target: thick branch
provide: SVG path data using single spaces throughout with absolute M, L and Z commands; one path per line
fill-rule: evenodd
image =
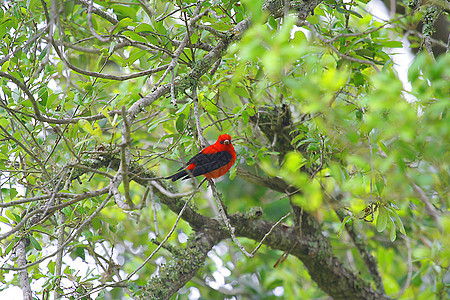
M 176 257 L 160 270 L 160 275 L 151 279 L 145 287 L 143 292 L 139 299 L 168 299 L 173 295 L 188 282 L 192 279 L 192 278 L 203 265 L 209 251 L 221 240 L 225 237 L 224 235 L 225 231 L 205 227 L 195 233 L 195 235 L 191 236 L 182 254 Z

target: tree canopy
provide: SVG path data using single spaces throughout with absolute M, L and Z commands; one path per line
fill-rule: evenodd
M 433 33 L 444 29 L 433 26 L 438 17 L 448 18 L 448 1 L 403 1 L 401 14 L 391 7 L 389 20 L 375 16 L 368 1 L 312 0 L 134 1 L 32 0 L 3 2 L 0 11 L 0 155 L 1 289 L 21 288 L 24 299 L 125 299 L 306 299 L 331 297 L 335 299 L 441 299 L 449 297 L 449 161 L 450 122 L 448 118 L 450 57 L 444 52 L 449 43 L 433 37 Z M 227 174 L 217 181 L 188 180 L 175 182 L 165 179 L 224 132 L 230 134 L 237 153 L 236 163 Z M 406 75 L 397 67 L 400 48 L 418 48 Z

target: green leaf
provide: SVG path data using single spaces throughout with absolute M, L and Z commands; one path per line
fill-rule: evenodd
M 379 196 L 380 195 L 381 197 L 384 187 L 385 187 L 385 183 L 383 177 L 379 174 L 377 173 L 375 176 L 375 186 L 377 190 Z
M 230 169 L 229 173 L 229 177 L 231 181 L 232 180 L 236 177 L 237 173 L 237 164 L 236 164 Z
M 7 224 L 11 224 L 9 220 L 9 219 L 6 218 L 2 216 L 0 216 L 0 222 Z
M 114 127 L 115 127 L 115 124 L 113 124 L 112 120 L 108 112 L 110 110 L 106 107 L 101 110 L 101 114 L 103 114 L 107 119 L 110 124 Z
M 271 17 L 273 16 L 269 17 L 268 21 L 269 25 L 273 28 L 271 29 L 276 29 L 278 28 L 278 24 L 277 20 L 273 17 Z
M 137 49 L 133 49 L 130 54 L 132 54 L 128 57 L 129 58 L 125 60 L 122 65 L 124 66 L 128 65 L 128 66 L 132 65 L 135 61 L 139 59 L 147 53 L 147 51 L 138 49 L 136 48 Z
M 97 121 L 93 123 L 94 135 L 101 139 L 102 137 L 102 131 L 100 126 Z
M 383 47 L 392 48 L 401 48 L 403 47 L 403 43 L 400 41 L 384 41 L 381 43 Z
M 379 210 L 378 216 L 376 222 L 376 227 L 378 232 L 381 232 L 385 230 L 387 225 L 388 217 L 388 215 L 386 209 L 385 210 L 384 206 L 380 206 L 378 212 Z
M 387 156 L 390 152 L 386 146 L 382 141 L 378 141 L 377 144 L 384 152 Z
M 90 239 L 93 235 L 91 231 L 90 230 L 86 230 L 82 232 L 81 235 L 88 239 Z
M 182 133 L 184 130 L 186 124 L 185 123 L 185 116 L 184 114 L 180 114 L 177 119 L 176 122 L 176 128 L 179 133 Z
M 54 93 L 52 93 L 48 98 L 46 105 L 47 108 L 51 108 L 53 103 L 58 99 L 58 95 Z
M 99 230 L 102 228 L 102 223 L 100 219 L 98 218 L 94 218 L 92 221 L 92 227 L 96 230 L 98 231 Z
M 399 230 L 402 234 L 406 235 L 406 232 L 403 223 L 396 210 L 394 209 L 396 208 L 388 207 L 387 206 L 387 210 L 388 212 L 390 217 L 395 220 L 395 225 Z
M 305 138 L 305 135 L 302 133 L 299 134 L 292 139 L 291 143 L 292 145 L 296 145 L 299 140 Z
M 83 130 L 84 130 L 88 133 L 92 135 L 95 135 L 95 132 L 92 126 L 89 121 L 82 119 L 78 121 L 78 123 Z
M 48 271 L 52 274 L 55 274 L 55 263 L 54 261 L 50 261 L 47 266 L 47 268 L 50 270 Z
M 284 162 L 282 168 L 285 169 L 289 170 L 291 172 L 298 172 L 298 171 L 302 166 L 306 164 L 306 159 L 298 152 L 293 151 L 286 154 Z
M 246 110 L 243 110 L 241 113 L 242 118 L 243 122 L 243 125 L 246 126 L 248 124 L 249 118 L 248 114 Z
M 31 235 L 29 236 L 31 244 L 33 245 L 36 250 L 41 251 L 42 249 L 42 248 L 37 240 Z
M 44 87 L 40 89 L 38 93 L 39 103 L 40 104 L 43 106 L 47 106 L 48 93 L 48 89 L 45 87 Z
M 10 191 L 10 199 L 12 200 L 16 197 L 18 193 L 16 189 L 15 188 L 11 188 Z
M 134 31 L 137 33 L 144 32 L 149 33 L 153 33 L 154 31 L 153 27 L 150 25 L 146 23 L 141 23 L 136 27 Z
M 351 216 L 346 216 L 342 221 L 340 226 L 339 231 L 337 236 L 340 237 L 341 237 L 342 232 L 346 224 L 350 222 L 351 220 Z
M 251 117 L 255 115 L 256 114 L 255 105 L 251 103 L 250 103 L 246 105 L 246 109 L 245 109 L 248 115 L 249 116 Z
M 124 31 L 122 34 L 130 39 L 138 42 L 147 43 L 147 39 L 135 32 L 126 30 L 128 31 Z M 142 50 L 142 51 L 147 52 L 147 51 Z
M 7 217 L 13 221 L 20 222 L 20 217 L 16 214 L 9 210 L 6 210 L 5 213 Z
M 5 255 L 9 254 L 9 253 L 13 248 L 14 246 L 15 248 L 16 244 L 19 240 L 19 239 L 20 238 L 16 237 L 12 240 L 14 241 L 11 241 L 5 250 L 5 254 L 4 252 Z
M 1 67 L 1 71 L 5 73 L 5 71 L 6 73 L 10 65 L 10 62 L 7 60 Z
M 394 242 L 396 238 L 396 229 L 394 228 L 392 228 L 390 232 L 390 235 L 389 235 L 391 242 Z
M 217 115 L 218 111 L 218 109 L 217 105 L 216 105 L 210 101 L 208 100 L 206 100 L 205 110 L 214 115 Z

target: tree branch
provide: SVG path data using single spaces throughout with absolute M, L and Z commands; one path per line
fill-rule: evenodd
M 22 269 L 19 272 L 19 278 L 20 284 L 23 294 L 23 299 L 26 300 L 32 300 L 32 293 L 28 271 L 25 266 L 26 266 L 27 262 L 26 255 L 26 237 L 22 237 L 15 249 L 16 253 L 17 261 L 17 266 Z

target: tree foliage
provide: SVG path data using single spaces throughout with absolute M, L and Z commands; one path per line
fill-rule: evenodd
M 431 38 L 434 17 L 448 13 L 448 3 L 436 1 L 425 4 L 405 3 L 405 13 L 383 21 L 369 13 L 367 1 L 334 1 L 227 0 L 221 1 L 27 1 L 4 1 L 0 10 L 0 101 L 1 269 L 2 289 L 20 286 L 25 299 L 54 297 L 73 299 L 132 297 L 138 299 L 198 298 L 263 299 L 305 299 L 326 297 L 356 299 L 385 299 L 393 297 L 432 299 L 448 297 L 449 220 L 448 216 L 449 168 L 449 55 L 434 57 L 432 48 L 443 43 Z M 223 180 L 200 184 L 191 180 L 173 183 L 164 179 L 221 133 L 230 133 L 238 153 L 237 162 Z M 405 75 L 396 68 L 397 51 L 406 43 L 405 35 L 422 47 Z M 413 28 L 422 19 L 425 29 L 421 33 Z

